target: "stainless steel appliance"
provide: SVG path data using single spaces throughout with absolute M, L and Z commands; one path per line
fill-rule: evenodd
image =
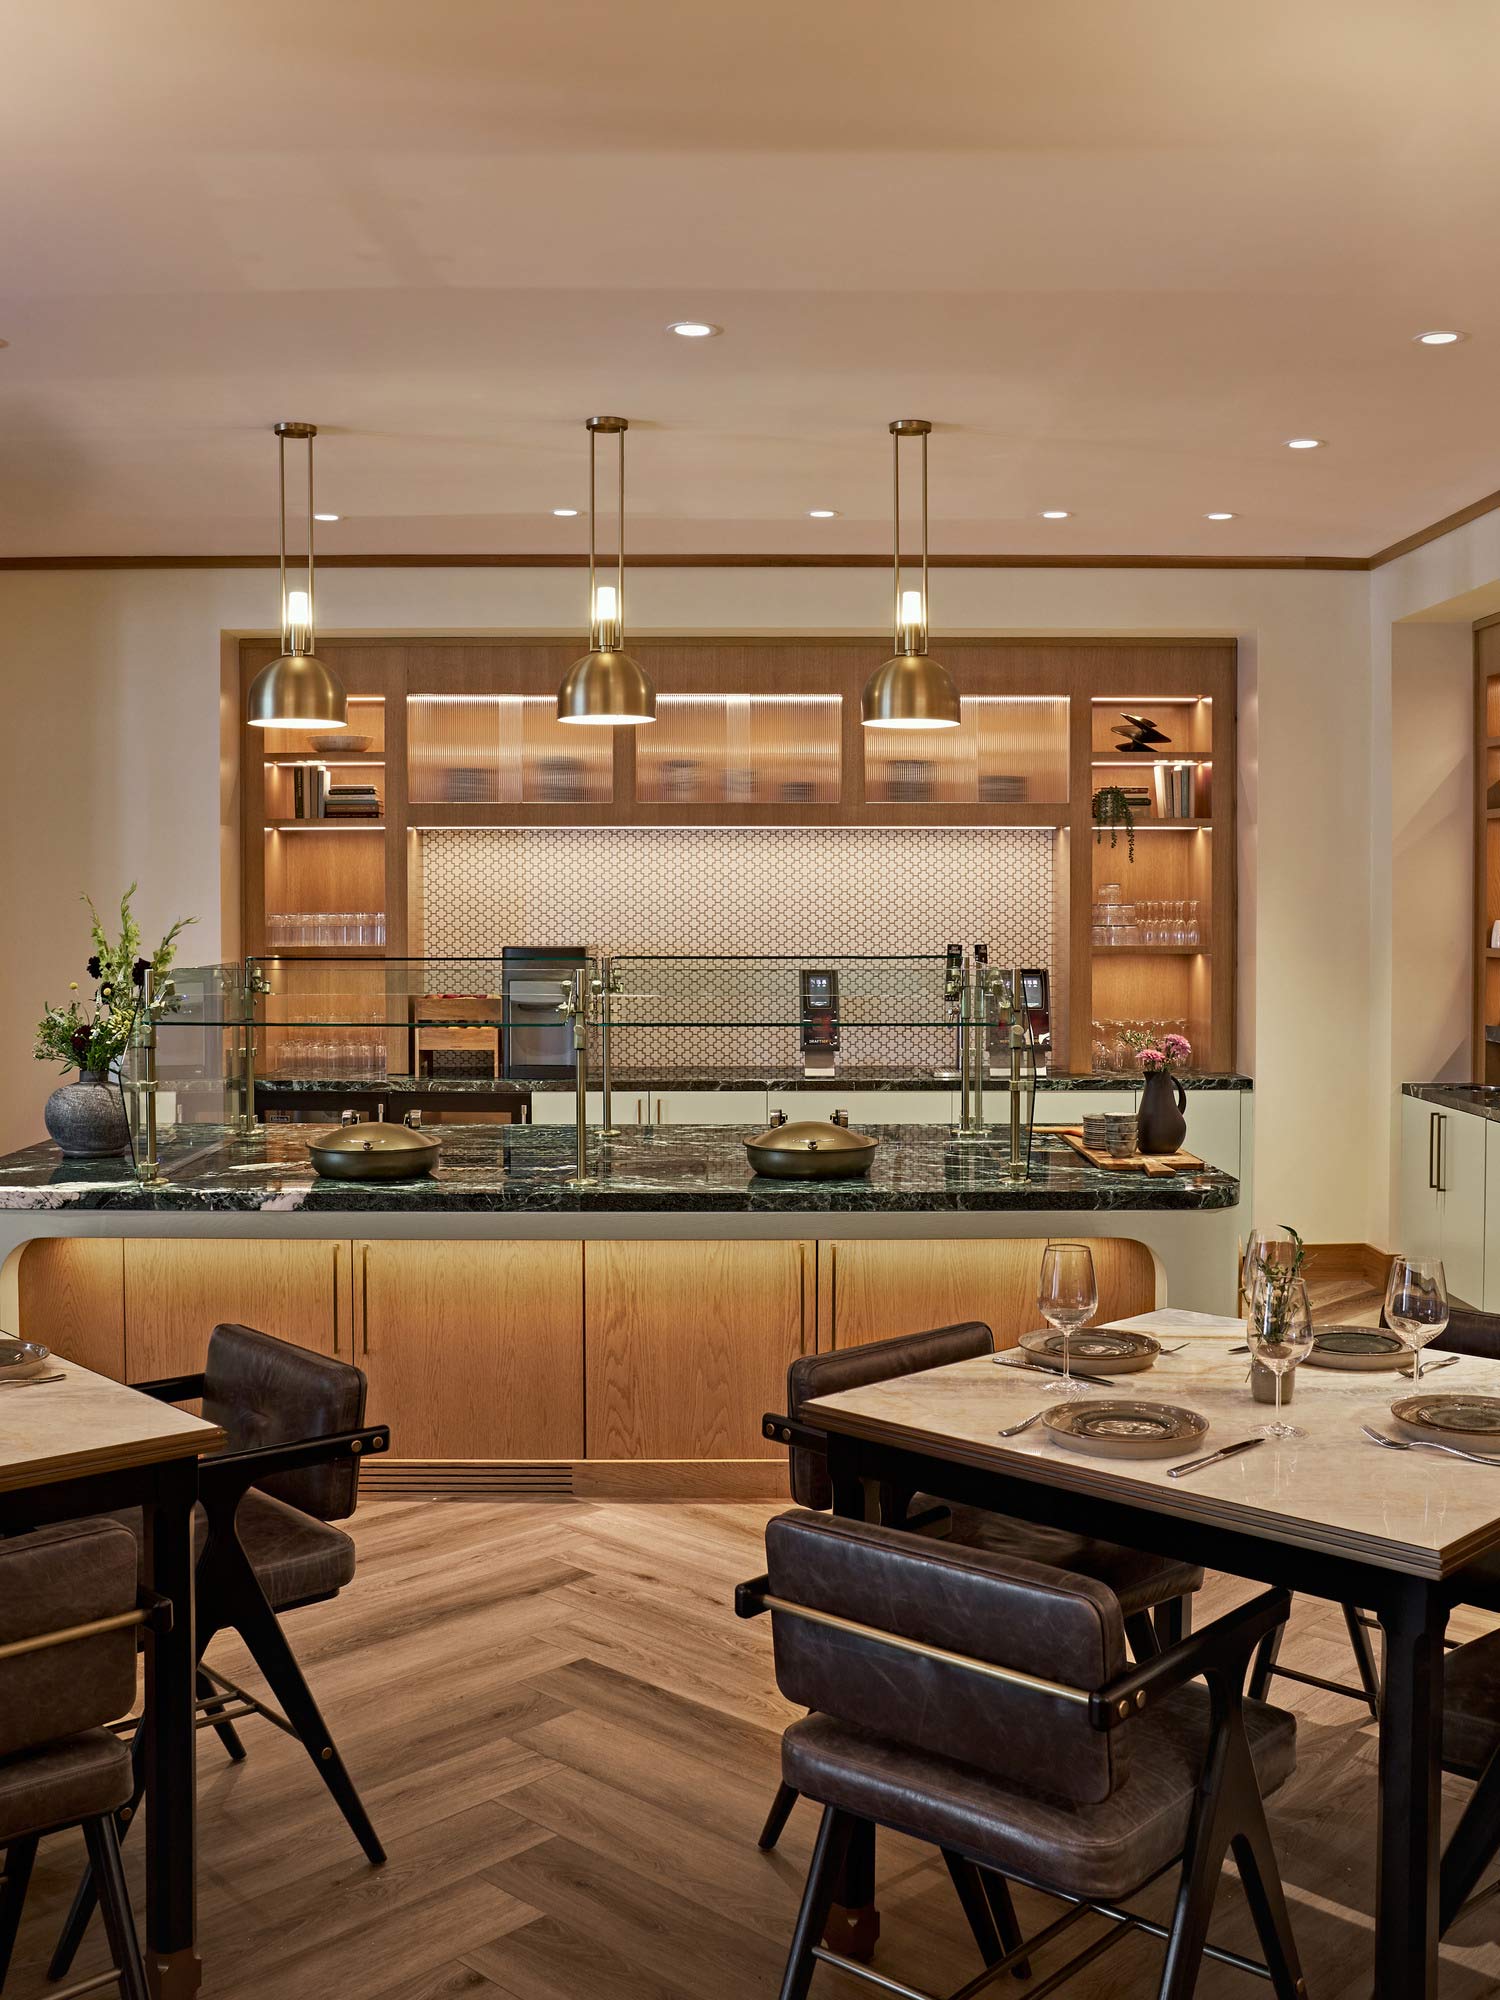
M 756 1174 L 767 1177 L 790 1178 L 851 1178 L 868 1173 L 880 1143 L 873 1135 L 849 1131 L 847 1113 L 837 1110 L 830 1121 L 812 1119 L 787 1122 L 783 1112 L 775 1111 L 768 1129 L 744 1143 L 749 1163 Z
M 799 1036 L 805 1076 L 827 1077 L 834 1075 L 840 1042 L 839 974 L 834 969 L 804 969 L 799 974 L 800 1020 Z
M 587 951 L 582 947 L 507 947 L 502 950 L 502 1072 L 507 1078 L 572 1079 L 576 1070 L 573 1025 L 562 1009 L 572 989 L 575 974 L 588 966 Z
M 1046 968 L 1022 968 L 1019 972 L 1020 1000 L 1030 1026 L 1035 1053 L 1035 1067 L 1038 1074 L 1044 1074 L 1049 1069 L 1052 1044 L 1050 1017 L 1050 975 Z

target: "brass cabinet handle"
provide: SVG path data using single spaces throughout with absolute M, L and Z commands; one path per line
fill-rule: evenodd
M 659 1126 L 662 1122 L 662 1100 L 659 1096 L 656 1101 L 656 1116 L 655 1121 Z
M 829 1244 L 829 1318 L 830 1348 L 837 1348 L 837 1244 Z
M 1436 1118 L 1437 1128 L 1437 1166 L 1436 1187 L 1439 1192 L 1447 1192 L 1445 1148 L 1446 1114 L 1439 1113 Z
M 1429 1113 L 1429 1176 L 1428 1183 L 1429 1189 L 1436 1189 L 1435 1151 L 1437 1115 L 1434 1111 Z
M 806 1244 L 799 1241 L 797 1247 L 798 1257 L 799 1305 L 799 1353 L 807 1353 L 807 1299 L 806 1276 Z
M 361 1245 L 361 1305 L 362 1329 L 362 1351 L 365 1356 L 370 1355 L 370 1320 L 368 1302 L 368 1272 L 369 1244 Z
M 339 1353 L 339 1279 L 340 1245 L 333 1245 L 332 1296 L 332 1351 L 335 1356 Z

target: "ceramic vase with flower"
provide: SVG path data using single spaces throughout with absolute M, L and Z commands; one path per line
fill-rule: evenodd
M 1186 1093 L 1174 1072 L 1192 1058 L 1191 1044 L 1184 1037 L 1170 1033 L 1162 1038 L 1161 1045 L 1148 1044 L 1138 1049 L 1136 1061 L 1144 1074 L 1143 1092 L 1138 1111 L 1138 1150 L 1142 1155 L 1159 1156 L 1180 1152 L 1186 1133 Z

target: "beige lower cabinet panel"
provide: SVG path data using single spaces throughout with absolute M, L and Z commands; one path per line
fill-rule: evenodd
M 579 1242 L 379 1241 L 355 1242 L 356 1360 L 369 1376 L 368 1417 L 391 1425 L 393 1454 L 405 1459 L 571 1460 L 583 1456 L 583 1247 Z
M 587 1393 L 587 1455 L 590 1460 L 706 1460 L 780 1456 L 759 1434 L 763 1411 L 784 1406 L 786 1365 L 812 1346 L 814 1244 L 794 1241 L 587 1242 L 585 1342 Z
M 847 1346 L 970 1320 L 990 1324 L 998 1344 L 1012 1345 L 1019 1333 L 1039 1326 L 1035 1291 L 1045 1238 L 969 1241 L 822 1241 L 819 1246 L 818 1347 Z M 1149 1310 L 1155 1305 L 1155 1265 L 1149 1248 L 1133 1241 L 1078 1237 L 1092 1248 L 1100 1299 L 1098 1322 Z
M 123 1257 L 120 1239 L 41 1238 L 17 1247 L 0 1281 L 0 1325 L 30 1340 L 39 1341 L 61 1356 L 115 1380 L 126 1379 Z
M 127 1380 L 149 1380 L 202 1370 L 210 1331 L 217 1322 L 237 1322 L 319 1352 L 350 1354 L 349 1245 L 345 1242 L 304 1242 L 264 1240 L 126 1238 L 123 1244 Z

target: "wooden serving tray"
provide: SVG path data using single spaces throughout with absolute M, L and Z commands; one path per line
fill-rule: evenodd
M 1118 1156 L 1089 1149 L 1083 1142 L 1081 1127 L 1042 1126 L 1035 1129 L 1054 1134 L 1091 1165 L 1104 1170 L 1143 1173 L 1149 1177 L 1169 1177 L 1183 1171 L 1203 1170 L 1205 1163 L 1200 1157 L 1181 1151 L 1169 1155 L 1147 1156 L 1136 1153 Z

